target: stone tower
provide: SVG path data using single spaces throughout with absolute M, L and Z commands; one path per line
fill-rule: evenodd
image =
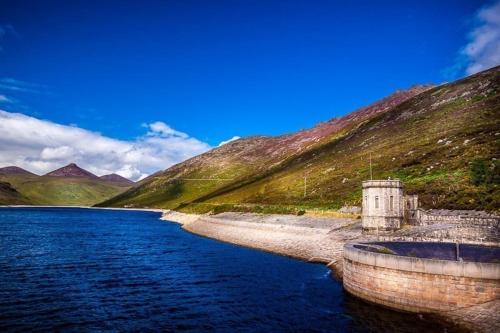
M 363 191 L 362 227 L 364 232 L 373 233 L 382 233 L 396 230 L 400 228 L 404 215 L 404 206 L 403 187 L 400 180 L 371 180 L 362 182 Z

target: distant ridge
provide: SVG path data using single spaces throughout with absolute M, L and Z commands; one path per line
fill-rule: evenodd
M 81 168 L 74 163 L 70 164 L 41 176 L 36 175 L 18 167 L 12 166 L 0 168 L 0 205 L 20 204 L 27 205 L 64 205 L 87 206 L 92 205 L 117 195 L 134 185 L 134 183 L 124 178 L 117 175 L 108 175 L 101 178 L 88 171 Z
M 44 176 L 63 177 L 78 177 L 94 179 L 99 179 L 99 177 L 95 175 L 88 171 L 81 168 L 74 163 L 72 163 L 63 167 L 48 173 Z
M 116 182 L 117 183 L 130 184 L 130 185 L 134 183 L 134 182 L 128 179 L 117 174 L 113 173 L 113 174 L 104 175 L 100 177 L 99 178 L 106 181 Z
M 15 166 L 9 166 L 1 168 L 0 169 L 0 174 L 5 175 L 24 175 L 37 176 L 37 175 L 26 170 L 22 168 Z

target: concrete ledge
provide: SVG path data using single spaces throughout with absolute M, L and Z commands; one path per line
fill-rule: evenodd
M 380 242 L 372 243 L 352 243 L 344 245 L 343 278 L 343 284 L 346 291 L 365 300 L 401 311 L 441 313 L 466 308 L 500 299 L 500 263 L 470 262 L 409 257 L 385 253 L 373 252 L 385 248 Z M 386 241 L 385 245 L 390 248 Z
M 386 187 L 397 188 L 403 188 L 402 182 L 399 180 L 369 180 L 367 181 L 363 181 L 362 183 L 362 187 L 364 188 L 377 187 L 383 187 L 388 188 Z
M 470 278 L 500 280 L 500 263 L 485 263 L 457 261 L 407 257 L 389 254 L 372 252 L 360 249 L 354 247 L 354 245 L 369 245 L 369 243 L 349 243 L 344 246 L 344 258 L 364 264 L 369 265 L 382 267 L 390 269 L 401 270 L 420 273 L 466 277 Z

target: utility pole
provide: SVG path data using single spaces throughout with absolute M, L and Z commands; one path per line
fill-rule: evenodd
M 307 191 L 307 176 L 305 176 L 304 179 L 304 198 L 306 197 Z
M 373 180 L 372 164 L 372 156 L 370 151 L 370 159 L 369 157 L 370 165 L 370 180 Z

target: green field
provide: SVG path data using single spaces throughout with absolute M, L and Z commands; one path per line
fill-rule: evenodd
M 21 204 L 44 205 L 92 205 L 119 194 L 130 187 L 121 184 L 99 180 L 77 177 L 72 178 L 68 177 L 34 176 L 35 175 L 0 175 L 0 180 L 11 184 L 20 195 L 17 199 L 9 198 L 0 195 L 0 204 Z

